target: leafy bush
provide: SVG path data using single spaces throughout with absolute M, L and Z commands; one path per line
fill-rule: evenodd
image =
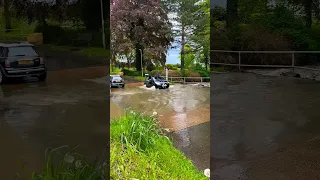
M 35 29 L 36 34 L 37 33 L 42 32 L 43 34 L 43 42 L 46 43 L 51 43 L 58 44 L 60 45 L 59 41 L 69 39 L 69 38 L 64 29 L 57 25 L 47 25 L 45 26 L 41 24 L 38 24 Z
M 199 73 L 201 77 L 210 77 L 210 73 L 206 68 L 199 64 L 197 64 L 191 69 L 194 71 Z
M 125 74 L 123 75 L 130 76 L 141 76 L 141 71 L 138 71 L 126 69 L 124 69 L 126 68 L 122 69 L 122 72 Z

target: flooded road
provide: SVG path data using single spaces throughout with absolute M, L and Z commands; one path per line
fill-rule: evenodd
M 281 77 L 270 77 L 251 74 L 229 73 L 227 74 L 211 74 L 211 80 L 215 83 L 211 85 L 211 149 L 211 164 L 212 178 L 218 180 L 249 179 L 260 180 L 279 179 L 283 180 L 318 179 L 320 176 L 320 113 L 318 109 L 320 106 L 320 83 L 309 80 Z
M 110 108 L 108 100 L 108 92 L 106 92 L 106 85 L 83 80 L 83 77 L 90 78 L 95 78 L 104 76 L 105 68 L 101 67 L 94 67 L 82 69 L 66 70 L 53 72 L 49 72 L 47 82 L 34 82 L 18 84 L 11 84 L 0 86 L 0 142 L 1 146 L 0 151 L 0 168 L 7 170 L 0 172 L 1 179 L 12 179 L 17 172 L 26 177 L 30 177 L 32 172 L 40 169 L 44 160 L 44 156 L 46 148 L 67 145 L 73 147 L 79 145 L 78 152 L 88 156 L 91 159 L 102 156 L 108 144 L 108 130 L 107 126 L 110 115 L 107 113 L 106 109 Z
M 204 170 L 205 168 L 209 168 L 210 164 L 209 155 L 210 151 L 210 128 L 209 124 L 210 118 L 210 92 L 209 88 L 190 85 L 173 84 L 167 89 L 146 88 L 142 86 L 133 87 L 121 89 L 116 88 L 111 90 L 111 116 L 116 109 L 123 109 L 130 108 L 142 113 L 151 114 L 157 111 L 159 123 L 163 128 L 167 128 L 173 133 L 172 135 L 173 141 L 176 147 L 186 154 L 186 156 L 192 160 L 199 170 Z M 115 110 L 112 110 L 112 106 L 114 106 Z

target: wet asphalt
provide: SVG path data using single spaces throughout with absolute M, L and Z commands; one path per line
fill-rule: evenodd
M 258 75 L 247 73 L 238 73 L 216 74 L 211 74 L 211 102 L 210 106 L 211 110 L 211 148 L 210 152 L 211 174 L 212 178 L 216 180 L 235 180 L 233 179 L 268 180 L 272 179 L 281 180 L 307 180 L 319 179 L 320 175 L 320 114 L 318 108 L 320 105 L 320 83 L 314 81 L 283 77 L 271 77 Z

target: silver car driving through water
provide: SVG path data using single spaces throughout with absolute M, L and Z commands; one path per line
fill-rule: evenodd
M 110 85 L 111 89 L 113 87 L 119 87 L 124 88 L 125 84 L 123 78 L 119 75 L 110 75 Z

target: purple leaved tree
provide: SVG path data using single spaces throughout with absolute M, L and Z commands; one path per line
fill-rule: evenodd
M 156 60 L 162 64 L 165 64 L 165 55 L 173 39 L 171 35 L 171 24 L 169 21 L 167 13 L 161 5 L 161 0 L 112 0 L 111 5 L 110 23 L 111 29 L 111 54 L 112 59 L 111 63 L 115 61 L 116 55 L 122 54 L 123 55 L 135 51 L 135 63 L 137 71 L 141 71 L 141 50 L 143 53 L 147 51 L 152 54 L 152 60 Z M 145 64 L 144 60 L 142 58 L 143 64 Z

